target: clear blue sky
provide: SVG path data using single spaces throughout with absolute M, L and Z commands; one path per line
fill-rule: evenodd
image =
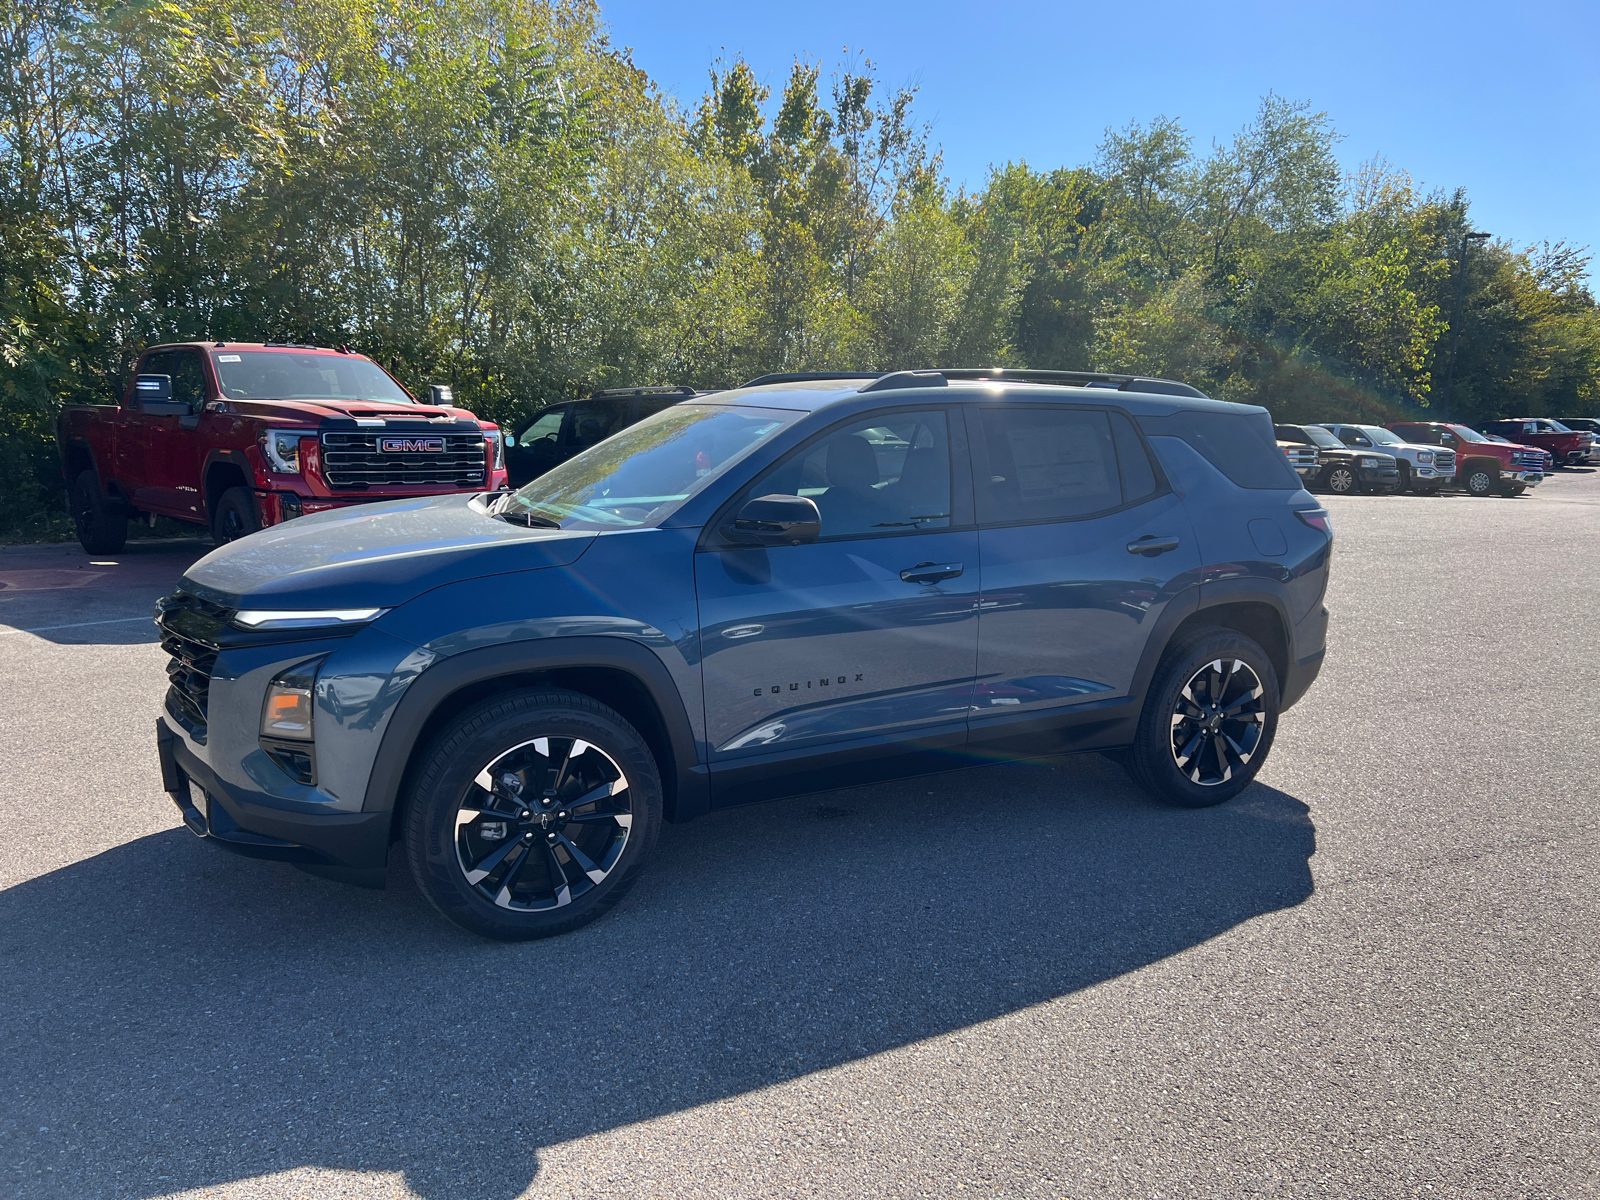
M 704 91 L 711 61 L 741 55 L 776 92 L 796 55 L 819 61 L 826 75 L 851 52 L 865 51 L 888 84 L 918 84 L 918 112 L 931 126 L 953 183 L 981 186 L 989 165 L 1024 159 L 1039 169 L 1090 163 L 1105 128 L 1165 115 L 1179 119 L 1201 148 L 1237 132 L 1269 89 L 1327 111 L 1343 138 L 1338 153 L 1348 168 L 1381 154 L 1425 189 L 1466 187 L 1474 225 L 1517 244 L 1562 239 L 1600 251 L 1600 0 L 1429 3 L 1349 0 L 1339 3 L 1077 3 L 1036 0 L 974 4 L 927 0 L 813 0 L 804 4 L 600 0 L 614 44 L 633 47 L 637 64 L 688 106 Z

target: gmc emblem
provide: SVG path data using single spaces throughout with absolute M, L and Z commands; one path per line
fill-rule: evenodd
M 385 437 L 379 439 L 379 450 L 383 453 L 442 453 L 445 448 L 444 439 L 439 437 L 410 438 L 406 437 Z

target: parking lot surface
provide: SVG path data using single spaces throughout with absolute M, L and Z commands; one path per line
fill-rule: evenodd
M 426 1197 L 430 1200 L 563 1196 L 1579 1197 L 1600 1194 L 1600 825 L 1594 784 L 1600 753 L 1600 473 L 1566 470 L 1524 498 L 1330 498 L 1336 530 L 1329 660 L 1317 687 L 1285 719 L 1261 780 L 1226 807 L 1196 812 L 1159 808 L 1098 756 L 999 767 L 752 806 L 668 829 L 641 884 L 611 915 L 571 936 L 522 946 L 482 943 L 435 916 L 394 859 L 386 892 L 361 891 L 216 851 L 189 835 L 160 787 L 153 737 L 165 667 L 148 614 L 204 544 L 140 542 L 97 564 L 74 547 L 0 549 L 0 1137 L 0 1196 Z

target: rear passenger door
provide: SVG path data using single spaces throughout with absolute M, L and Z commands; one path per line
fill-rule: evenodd
M 1162 481 L 1141 436 L 1126 413 L 1110 408 L 1021 403 L 973 406 L 974 466 L 982 575 L 978 672 L 971 726 L 975 744 L 1022 713 L 1063 714 L 1082 704 L 1129 694 L 1141 654 L 1170 597 L 1199 581 L 1200 551 L 1183 504 Z

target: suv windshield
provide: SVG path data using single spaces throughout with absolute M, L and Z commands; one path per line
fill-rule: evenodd
M 497 511 L 502 516 L 525 514 L 571 529 L 636 528 L 665 519 L 674 509 L 771 436 L 805 414 L 795 411 L 681 403 L 651 416 L 547 472 L 501 502 Z
M 1403 445 L 1405 441 L 1391 431 L 1380 427 L 1364 426 L 1356 426 L 1355 428 L 1365 435 L 1376 444 L 1385 445 Z
M 225 350 L 213 352 L 212 357 L 223 394 L 229 399 L 286 400 L 364 400 L 408 404 L 414 401 L 383 369 L 365 358 L 335 354 L 276 351 Z

